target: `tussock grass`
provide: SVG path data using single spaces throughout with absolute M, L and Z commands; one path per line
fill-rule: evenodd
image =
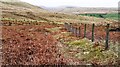
M 74 40 L 76 41 L 65 42 L 65 45 L 66 43 L 69 47 L 69 50 L 78 49 L 77 51 L 79 51 L 79 53 L 74 54 L 74 58 L 75 57 L 81 60 L 82 60 L 87 63 L 91 63 L 104 64 L 116 64 L 117 63 L 118 55 L 118 50 L 117 45 L 111 44 L 110 43 L 110 47 L 109 50 L 103 51 L 104 47 L 100 45 L 95 47 L 94 46 L 96 45 L 89 40 L 85 38 L 86 39 Z

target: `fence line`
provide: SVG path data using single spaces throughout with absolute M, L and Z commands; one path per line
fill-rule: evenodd
M 71 32 L 77 37 L 81 37 L 81 27 L 77 28 L 71 25 L 73 24 L 69 23 L 71 24 L 65 23 L 65 27 L 67 30 L 67 31 Z M 106 28 L 106 32 L 105 43 L 105 50 L 108 49 L 109 41 L 109 35 L 110 29 L 109 31 L 110 24 L 107 24 Z M 95 39 L 94 38 L 94 34 L 95 24 L 93 22 L 92 27 L 92 38 L 91 39 L 93 43 Z M 86 37 L 86 33 L 87 27 L 86 29 L 87 25 L 88 24 L 84 24 L 84 38 Z
M 86 27 L 87 25 L 85 23 L 84 30 L 84 37 L 86 37 Z
M 92 27 L 92 42 L 94 42 L 94 30 L 95 24 L 93 24 Z
M 107 24 L 106 35 L 106 42 L 105 47 L 106 45 L 105 49 L 108 49 L 108 45 L 109 39 L 109 25 L 111 24 Z

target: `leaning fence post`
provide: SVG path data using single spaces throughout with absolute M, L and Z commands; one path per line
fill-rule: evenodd
M 105 49 L 106 51 L 108 49 L 109 37 L 109 25 L 111 24 L 107 24 L 106 33 L 106 38 Z
M 86 36 L 86 25 L 85 23 L 84 30 L 84 39 Z
M 92 42 L 94 42 L 94 30 L 95 24 L 93 22 L 92 29 Z

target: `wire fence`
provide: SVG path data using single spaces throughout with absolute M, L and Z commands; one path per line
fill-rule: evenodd
M 120 34 L 120 29 L 118 28 L 114 29 L 110 29 L 110 24 L 109 24 L 102 26 L 98 26 L 93 23 L 94 24 L 81 24 L 77 25 L 70 23 L 65 23 L 64 25 L 67 31 L 72 32 L 73 35 L 74 33 L 74 36 L 82 38 L 87 38 L 91 40 L 92 42 L 96 41 L 105 40 L 105 49 L 108 49 L 109 45 L 110 36 L 110 32 L 119 32 Z M 120 39 L 114 38 L 118 40 Z

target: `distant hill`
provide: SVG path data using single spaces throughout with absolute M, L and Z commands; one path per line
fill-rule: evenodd
M 65 13 L 76 14 L 89 13 L 113 13 L 117 12 L 118 9 L 116 8 L 103 8 L 105 7 L 101 8 L 97 8 L 93 7 L 94 8 L 90 7 L 92 8 L 88 7 L 81 7 L 67 6 L 60 6 L 62 7 L 50 8 L 46 8 L 46 9 L 51 11 L 52 12 L 56 12 Z
M 7 10 L 7 7 L 9 11 L 10 8 L 13 9 L 13 12 L 15 8 L 15 11 L 20 11 L 18 10 L 23 11 L 24 10 L 22 9 L 27 10 L 29 11 L 30 9 L 33 10 L 35 9 L 40 10 L 40 9 L 43 10 L 45 10 L 41 8 L 30 4 L 28 3 L 23 2 L 19 0 L 0 0 L 0 7 L 4 12 L 4 8 L 5 9 Z M 20 9 L 18 9 L 18 8 L 19 8 Z M 3 9 L 2 9 L 2 8 L 3 8 Z
M 39 19 L 39 16 L 38 18 L 37 13 L 43 12 L 41 13 L 49 12 L 47 10 L 40 8 L 42 7 L 35 6 L 25 2 L 23 2 L 19 0 L 0 0 L 0 9 L 2 12 L 2 17 L 9 18 L 20 19 L 24 19 L 22 18 L 27 19 Z

